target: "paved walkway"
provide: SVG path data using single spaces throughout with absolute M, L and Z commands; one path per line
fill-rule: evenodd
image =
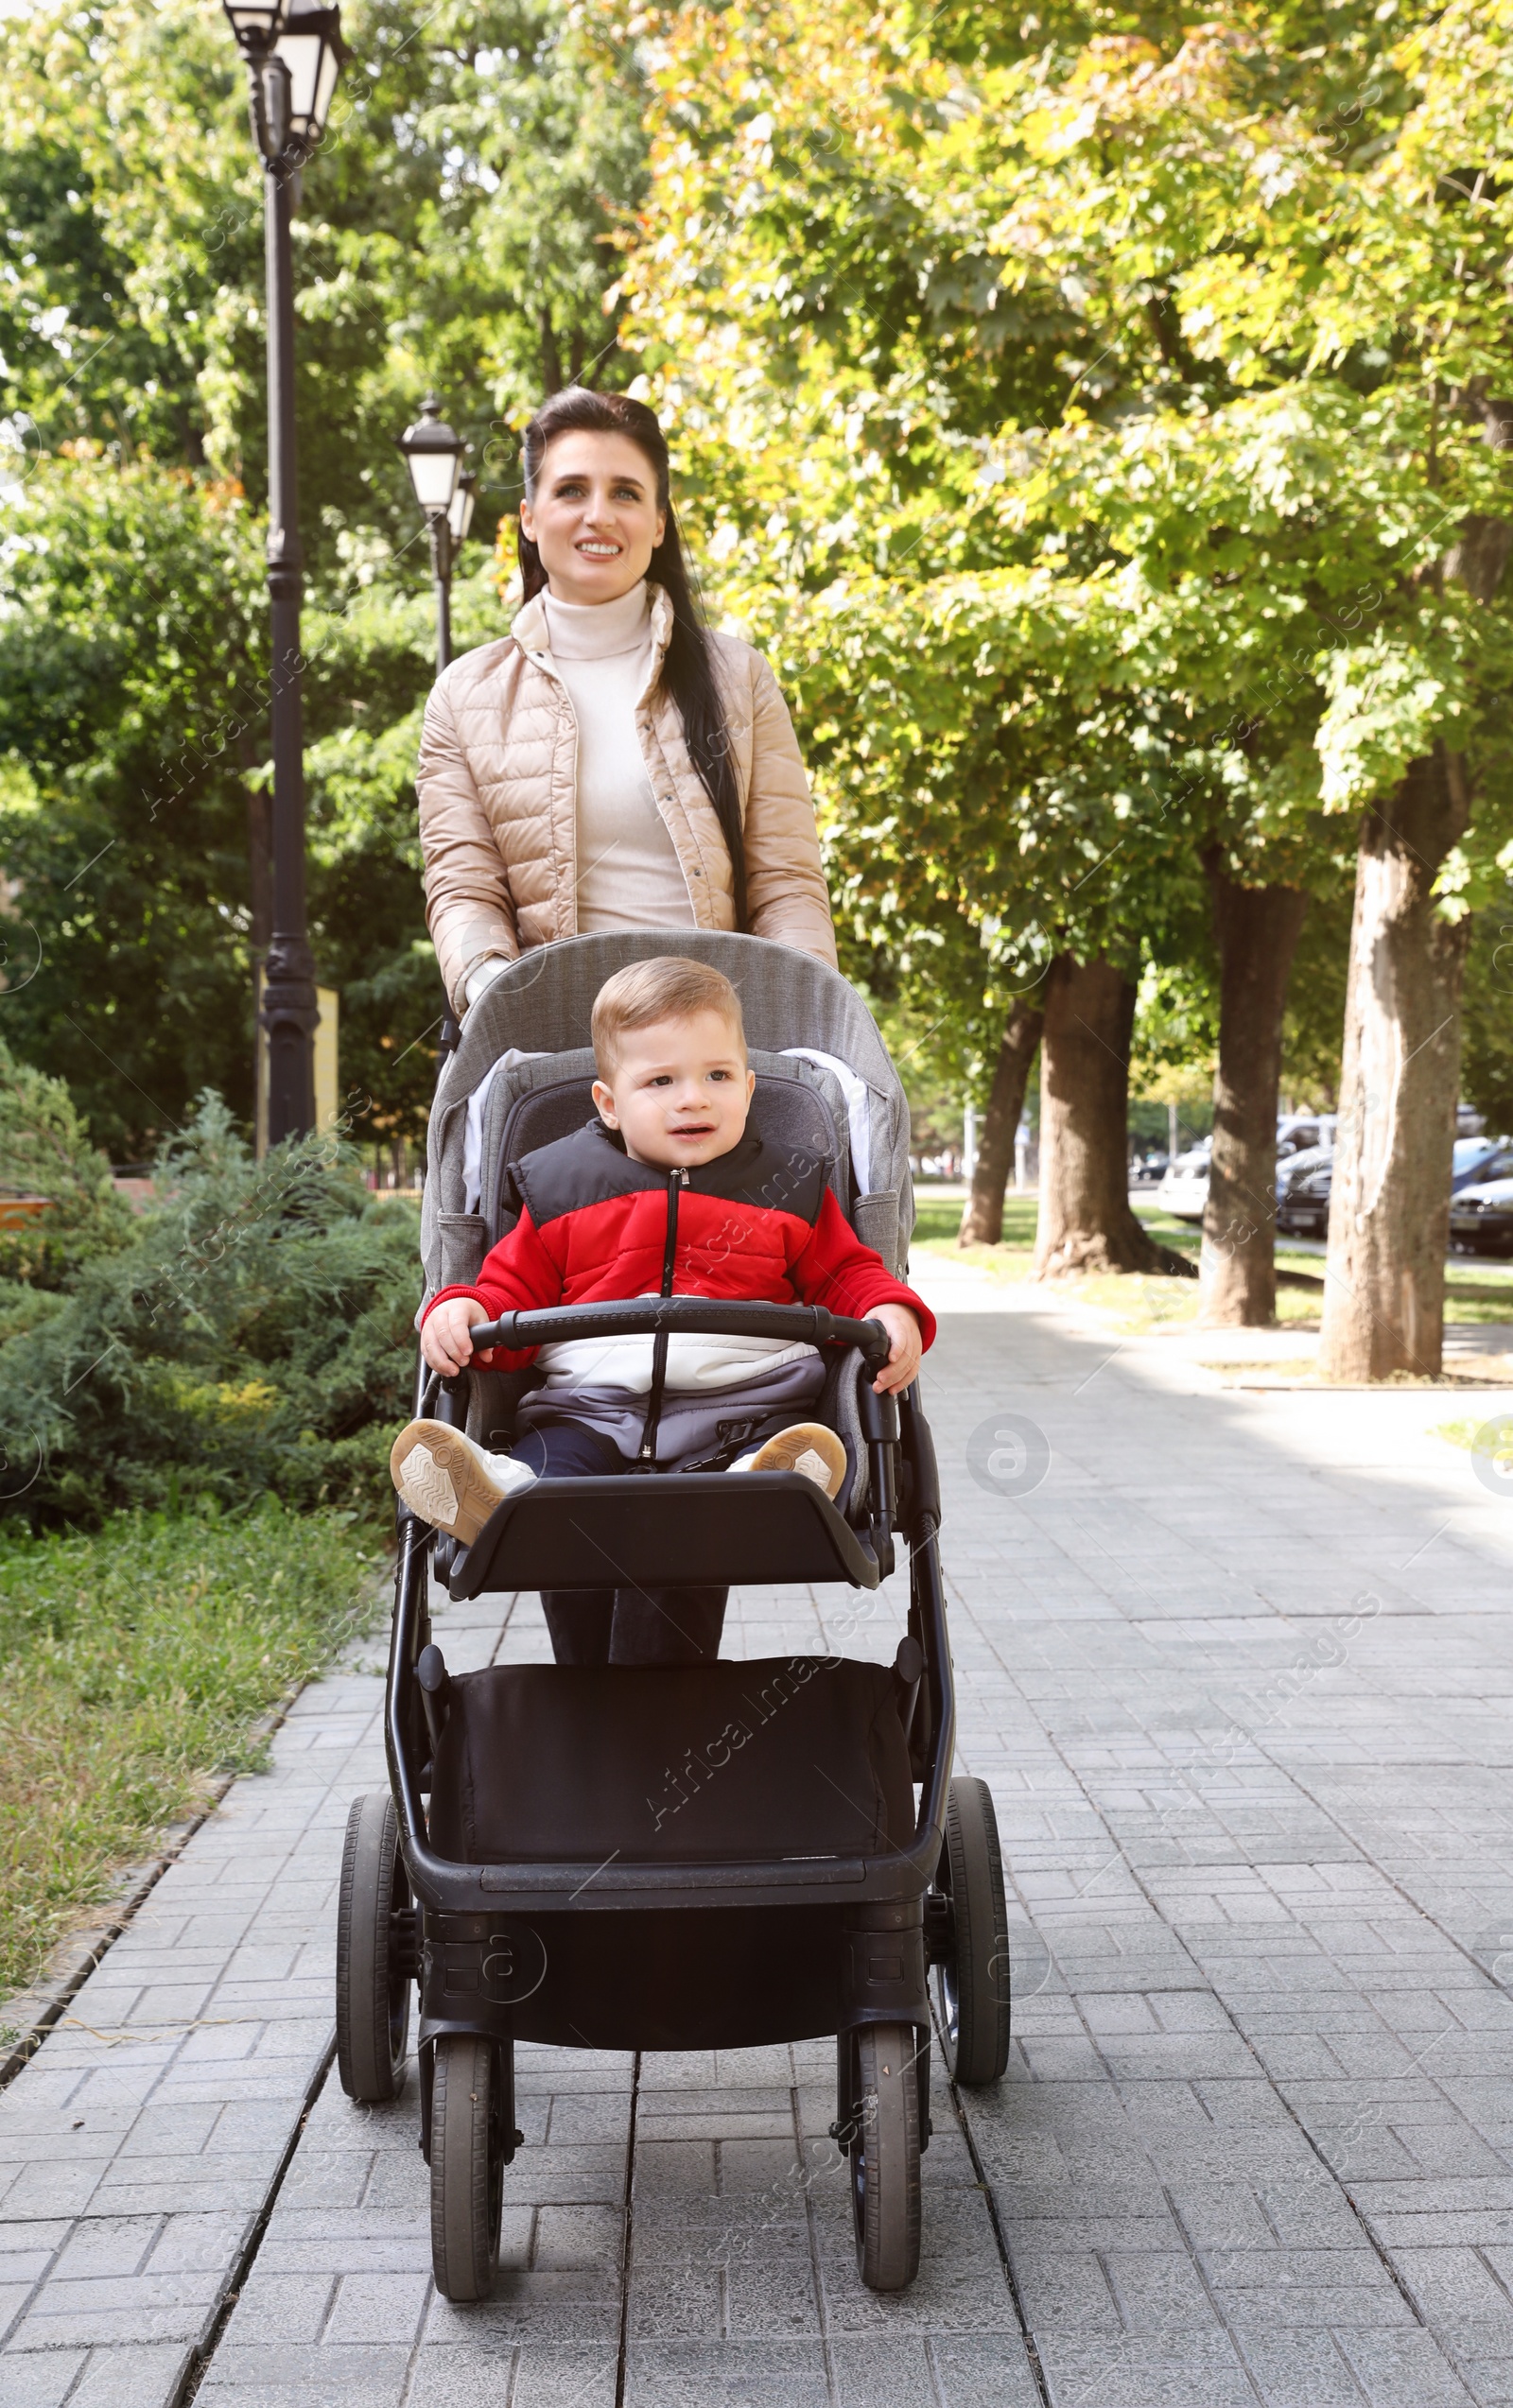
M 936 2095 L 921 2279 L 903 2299 L 877 2300 L 855 2278 L 843 2186 L 831 2143 L 833 2053 L 826 2044 L 682 2058 L 521 2051 L 522 2149 L 508 2177 L 503 2278 L 486 2309 L 454 2310 L 432 2294 L 413 2088 L 390 2111 L 352 2108 L 330 2070 L 330 1934 L 346 1799 L 381 1779 L 376 1640 L 301 1703 L 276 1741 L 274 1772 L 234 1786 L 0 2105 L 0 2408 L 1430 2408 L 1513 2402 L 1513 1516 L 1431 1426 L 1513 1407 L 1513 1394 L 1239 1392 L 1156 1340 L 1117 1343 L 1089 1319 L 941 1265 L 930 1276 L 947 1314 L 928 1389 L 945 1475 L 963 1765 L 993 1783 L 1012 1876 L 1017 2045 L 998 2094 Z M 730 1645 L 751 1654 L 832 1643 L 884 1659 L 902 1622 L 896 1595 L 742 1591 Z M 546 1653 L 534 1599 L 448 1611 L 442 1641 L 454 1667 Z

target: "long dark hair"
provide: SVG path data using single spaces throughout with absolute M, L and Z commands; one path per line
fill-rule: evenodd
M 649 406 L 624 395 L 571 387 L 547 399 L 524 430 L 523 459 L 526 498 L 533 503 L 543 460 L 551 440 L 570 430 L 624 435 L 641 450 L 654 473 L 658 509 L 666 512 L 665 536 L 652 554 L 648 576 L 667 592 L 673 611 L 673 627 L 663 664 L 662 682 L 678 709 L 689 755 L 714 807 L 730 857 L 738 930 L 747 928 L 746 876 L 739 798 L 728 729 L 704 622 L 682 548 L 677 519 L 670 499 L 669 451 L 659 423 Z M 538 548 L 520 528 L 517 535 L 519 565 L 527 601 L 546 587 L 548 580 Z

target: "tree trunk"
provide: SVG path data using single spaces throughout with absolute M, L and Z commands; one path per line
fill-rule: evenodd
M 549 303 L 543 301 L 538 307 L 538 322 L 544 394 L 548 396 L 562 390 L 564 385 L 561 353 Z
M 1442 1363 L 1444 1270 L 1460 1057 L 1460 996 L 1470 920 L 1449 925 L 1435 913 L 1431 897 L 1434 879 L 1470 815 L 1465 757 L 1440 745 L 1413 763 L 1389 805 L 1366 812 L 1358 856 L 1319 1368 L 1327 1379 L 1377 1379 L 1400 1371 L 1438 1376 Z M 1494 598 L 1513 551 L 1513 523 L 1474 514 L 1464 521 L 1437 573 L 1463 585 L 1485 606 Z M 1513 449 L 1513 403 L 1472 387 L 1468 399 L 1493 451 Z
M 1374 1380 L 1402 1372 L 1437 1377 L 1441 1368 L 1444 1273 L 1460 1050 L 1459 1002 L 1468 920 L 1452 927 L 1436 914 L 1432 899 L 1433 880 L 1468 818 L 1463 761 L 1439 747 L 1413 764 L 1388 806 L 1367 811 L 1360 844 L 1348 973 L 1338 1135 L 1334 1160 L 1319 1370 L 1327 1380 Z
M 957 1243 L 964 1246 L 976 1243 L 996 1244 L 1001 1241 L 1005 1188 L 1014 1165 L 1016 1139 L 1030 1073 L 1040 1039 L 1044 1017 L 1042 1010 L 1021 998 L 1016 1002 L 1005 1025 L 983 1124 L 970 1193 L 965 1208 Z
M 1206 1326 L 1267 1326 L 1275 1320 L 1276 1139 L 1282 1018 L 1291 966 L 1307 903 L 1302 891 L 1280 885 L 1255 887 L 1239 884 L 1226 875 L 1218 849 L 1204 854 L 1221 960 L 1220 1045 L 1213 1091 L 1215 1120 L 1199 1274 L 1203 1284 L 1199 1320 Z
M 1129 1054 L 1137 990 L 1108 961 L 1081 963 L 1065 952 L 1053 958 L 1046 978 L 1042 1044 L 1039 1204 L 1034 1277 L 1046 1278 L 1075 1272 L 1191 1272 L 1190 1264 L 1150 1239 L 1130 1207 L 1127 1141 Z

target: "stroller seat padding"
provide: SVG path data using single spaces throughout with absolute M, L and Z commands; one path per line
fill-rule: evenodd
M 434 1770 L 430 1844 L 443 1857 L 461 1862 L 722 1862 L 875 1856 L 906 1846 L 913 1836 L 915 1800 L 890 1669 L 840 1658 L 791 1657 L 677 1666 L 609 1667 L 496 1666 L 453 1678 Z

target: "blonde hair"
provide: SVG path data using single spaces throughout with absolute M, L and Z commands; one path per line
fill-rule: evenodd
M 739 996 L 730 980 L 717 969 L 686 957 L 656 957 L 630 965 L 610 978 L 600 989 L 592 1009 L 591 1038 L 600 1075 L 609 1081 L 618 1062 L 620 1037 L 627 1031 L 671 1020 L 686 1020 L 700 1013 L 715 1013 L 729 1023 L 744 1059 L 746 1045 Z

